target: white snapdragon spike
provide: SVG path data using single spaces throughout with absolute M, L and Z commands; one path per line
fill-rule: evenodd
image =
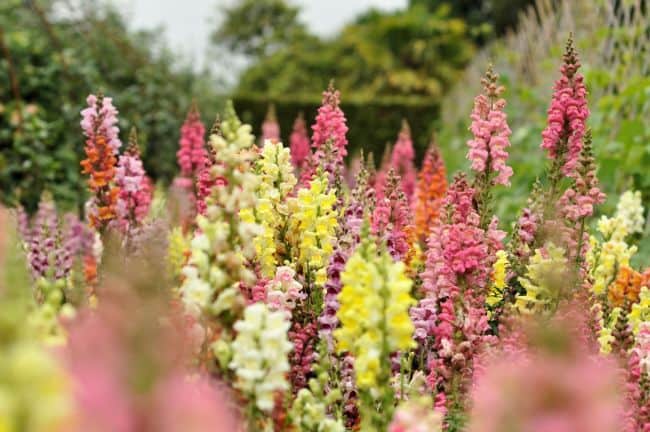
M 621 219 L 626 228 L 628 235 L 644 232 L 643 231 L 645 221 L 644 218 L 644 208 L 642 204 L 642 199 L 641 192 L 628 190 L 622 194 L 617 205 L 615 217 Z
M 270 311 L 264 303 L 255 303 L 247 307 L 244 311 L 244 319 L 235 323 L 234 328 L 238 333 L 232 344 L 232 360 L 229 367 L 234 370 L 237 378 L 234 386 L 250 397 L 260 411 L 269 412 L 273 409 L 275 392 L 290 389 L 285 376 L 290 367 L 287 356 L 293 347 L 286 337 L 290 324 L 282 311 Z

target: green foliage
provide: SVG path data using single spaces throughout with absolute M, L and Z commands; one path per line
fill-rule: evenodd
M 116 10 L 95 1 L 87 0 L 74 10 L 66 10 L 67 2 L 6 0 L 0 4 L 0 79 L 9 84 L 0 88 L 0 201 L 11 204 L 21 201 L 29 210 L 34 209 L 43 190 L 47 189 L 65 206 L 78 206 L 83 202 L 85 185 L 80 173 L 79 161 L 83 156 L 84 139 L 79 124 L 81 110 L 89 93 L 101 91 L 114 98 L 115 105 L 129 117 L 121 117 L 119 127 L 124 131 L 135 125 L 141 134 L 146 168 L 153 178 L 169 180 L 176 172 L 175 158 L 179 129 L 193 94 L 199 97 L 198 102 L 205 113 L 216 110 L 213 85 L 207 76 L 195 73 L 187 66 L 178 66 L 178 60 L 159 41 L 159 32 L 134 32 L 129 30 L 123 18 Z
M 273 50 L 285 46 L 305 34 L 305 28 L 297 19 L 299 9 L 288 4 L 283 0 L 244 0 L 229 7 L 223 7 L 222 11 L 224 15 L 223 25 L 211 36 L 214 42 L 225 45 L 230 51 L 256 57 L 267 55 Z
M 260 93 L 273 97 L 285 97 L 290 94 L 312 95 L 321 92 L 332 77 L 342 92 L 353 97 L 398 96 L 411 96 L 416 95 L 435 99 L 440 98 L 445 88 L 452 83 L 474 52 L 465 23 L 461 20 L 449 16 L 450 9 L 444 5 L 432 11 L 422 6 L 415 6 L 405 10 L 386 13 L 371 10 L 344 28 L 336 38 L 327 41 L 305 34 L 298 38 L 286 40 L 284 46 L 256 58 L 254 64 L 242 74 L 236 93 Z M 250 51 L 247 45 L 256 43 L 258 37 L 254 36 L 252 41 L 246 42 L 250 32 L 243 26 L 237 39 L 225 39 L 223 43 L 233 48 L 231 44 L 234 40 L 238 42 L 242 52 Z M 230 31 L 234 25 L 227 20 L 218 34 Z M 271 0 L 272 5 L 279 0 Z
M 347 135 L 349 143 L 349 152 L 352 156 L 362 149 L 366 154 L 373 152 L 376 161 L 380 161 L 385 148 L 395 142 L 403 119 L 409 120 L 413 136 L 414 144 L 418 158 L 422 158 L 428 145 L 431 134 L 431 119 L 438 117 L 438 106 L 428 99 L 418 98 L 390 97 L 368 99 L 358 98 L 349 98 L 343 93 L 341 107 L 345 114 L 350 128 Z M 280 97 L 269 99 L 263 96 L 253 95 L 239 95 L 233 100 L 243 122 L 255 125 L 261 125 L 266 115 L 268 103 L 274 103 L 281 131 L 281 136 L 285 143 L 289 143 L 293 123 L 298 113 L 302 112 L 309 126 L 313 121 L 321 101 L 316 98 Z

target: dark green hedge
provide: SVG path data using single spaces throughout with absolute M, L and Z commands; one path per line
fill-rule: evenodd
M 349 155 L 355 155 L 362 147 L 366 154 L 371 151 L 375 154 L 375 160 L 378 161 L 383 153 L 387 143 L 394 143 L 401 126 L 402 119 L 406 119 L 411 127 L 418 162 L 420 161 L 427 147 L 432 131 L 432 125 L 438 116 L 439 108 L 437 101 L 423 98 L 385 98 L 346 100 L 343 94 L 341 108 L 346 116 L 349 128 L 348 136 L 349 144 Z M 288 144 L 294 121 L 299 112 L 303 112 L 309 128 L 313 124 L 321 99 L 297 96 L 271 99 L 255 95 L 240 95 L 232 96 L 236 110 L 244 122 L 254 125 L 254 133 L 258 136 L 269 105 L 274 103 L 283 141 Z

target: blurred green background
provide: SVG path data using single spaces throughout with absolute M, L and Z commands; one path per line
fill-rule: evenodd
M 63 205 L 79 206 L 86 197 L 78 163 L 84 152 L 78 114 L 88 93 L 100 90 L 113 97 L 121 113 L 120 126 L 124 132 L 134 124 L 140 133 L 146 168 L 157 181 L 168 183 L 176 173 L 175 155 L 180 125 L 193 98 L 197 101 L 208 127 L 226 98 L 232 98 L 243 119 L 259 130 L 269 104 L 274 103 L 285 142 L 297 113 L 302 111 L 311 124 L 324 88 L 332 78 L 342 94 L 342 106 L 349 120 L 351 155 L 363 147 L 380 158 L 386 143 L 394 142 L 403 117 L 410 121 L 418 155 L 422 154 L 435 130 L 450 173 L 467 167 L 465 146 L 472 102 L 480 88 L 480 76 L 491 61 L 507 88 L 505 95 L 512 135 L 511 161 L 515 172 L 512 187 L 498 191 L 498 213 L 505 222 L 512 221 L 525 201 L 532 182 L 544 171 L 545 157 L 539 146 L 553 83 L 558 76 L 563 46 L 570 32 L 574 33 L 587 79 L 594 141 L 603 186 L 610 198 L 602 210 L 610 212 L 618 193 L 631 187 L 642 190 L 646 202 L 650 196 L 650 146 L 648 122 L 650 111 L 650 20 L 645 2 L 622 0 L 506 0 L 464 1 L 410 0 L 399 10 L 368 9 L 327 37 L 317 35 L 302 20 L 297 4 L 283 0 L 233 0 L 224 5 L 215 0 L 214 13 L 222 18 L 213 22 L 208 44 L 223 57 L 242 60 L 244 65 L 225 85 L 211 69 L 200 70 L 166 45 L 159 31 L 134 30 L 116 4 L 97 0 L 79 0 L 72 7 L 67 0 L 40 1 L 6 0 L 0 3 L 0 75 L 5 85 L 0 88 L 0 192 L 3 203 L 21 202 L 32 209 L 43 190 L 48 188 Z

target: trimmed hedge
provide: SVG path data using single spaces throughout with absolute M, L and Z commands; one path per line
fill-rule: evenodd
M 343 94 L 341 107 L 346 116 L 349 128 L 348 136 L 349 146 L 349 155 L 356 155 L 362 147 L 366 154 L 373 151 L 377 164 L 381 158 L 387 143 L 392 144 L 396 141 L 402 120 L 406 119 L 411 127 L 416 154 L 416 161 L 419 163 L 425 152 L 431 137 L 433 123 L 439 117 L 439 105 L 437 101 L 426 98 L 407 98 L 403 97 L 347 100 Z M 313 123 L 321 100 L 310 97 L 295 96 L 283 98 L 270 98 L 254 95 L 233 95 L 235 107 L 242 121 L 253 125 L 257 136 L 261 133 L 260 129 L 266 115 L 269 104 L 274 104 L 281 131 L 281 137 L 284 143 L 288 143 L 294 121 L 297 115 L 302 111 L 309 128 Z

